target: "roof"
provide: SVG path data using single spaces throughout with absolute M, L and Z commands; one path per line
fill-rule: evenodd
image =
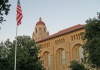
M 41 42 L 55 37 L 60 36 L 64 34 L 66 34 L 77 30 L 81 29 L 85 27 L 85 25 L 77 24 L 79 25 L 76 25 L 72 27 L 62 30 L 54 34 L 43 39 L 36 42 Z
M 45 25 L 45 23 L 43 22 L 41 17 L 40 16 L 38 23 L 37 21 L 36 25 Z
M 45 23 L 41 21 L 40 21 L 35 24 L 37 25 L 45 25 Z

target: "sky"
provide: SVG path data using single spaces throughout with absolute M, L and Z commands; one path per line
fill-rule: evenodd
M 73 26 L 79 24 L 86 24 L 86 22 L 85 22 L 87 19 L 97 17 L 97 12 L 100 12 L 100 0 L 20 0 L 23 16 L 21 25 L 18 26 L 18 30 L 17 35 L 19 36 L 26 35 L 32 37 L 32 34 L 34 30 L 36 24 L 39 20 L 40 16 L 41 17 L 43 22 L 46 24 L 47 30 L 48 30 L 50 35 L 51 35 L 59 31 Z M 3 22 L 3 24 L 0 24 L 1 29 L 0 32 L 0 42 L 3 41 L 7 40 L 9 38 L 12 42 L 15 38 L 16 34 L 16 12 L 17 0 L 9 0 L 9 2 L 11 5 L 9 14 L 6 16 L 3 17 L 6 19 L 6 22 Z

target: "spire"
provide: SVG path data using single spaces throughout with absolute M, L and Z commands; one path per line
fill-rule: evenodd
M 40 16 L 39 21 L 42 21 L 42 18 Z

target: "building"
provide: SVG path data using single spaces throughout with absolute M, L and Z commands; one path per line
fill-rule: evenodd
M 32 38 L 41 45 L 41 53 L 38 55 L 42 57 L 42 59 L 41 59 L 45 68 L 47 69 L 45 70 L 67 70 L 69 69 L 70 61 L 75 60 L 79 61 L 81 62 L 82 57 L 83 59 L 83 53 L 82 55 L 83 50 L 82 46 L 84 42 L 83 41 L 81 37 L 81 33 L 84 32 L 84 26 L 86 25 L 81 25 L 79 24 L 74 26 L 60 31 L 54 34 L 49 36 L 49 32 L 48 32 L 45 24 L 42 20 L 41 17 L 37 23 L 36 22 L 35 31 L 33 33 Z
M 35 28 L 35 32 L 33 32 L 32 39 L 34 39 L 36 41 L 42 40 L 42 39 L 47 37 L 48 35 L 49 37 L 49 32 L 47 32 L 47 29 L 45 23 L 43 22 L 41 17 L 40 17 L 38 22 L 36 24 Z

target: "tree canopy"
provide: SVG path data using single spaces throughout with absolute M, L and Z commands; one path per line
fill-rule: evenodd
M 82 63 L 80 63 L 77 61 L 73 60 L 72 62 L 71 60 L 71 63 L 69 67 L 72 69 L 70 70 L 87 70 Z
M 98 15 L 98 18 L 95 18 L 91 19 L 91 18 L 87 20 L 86 21 L 87 24 L 85 26 L 85 32 L 82 32 L 81 35 L 84 43 L 83 48 L 84 50 L 83 55 L 84 53 L 84 58 L 82 62 L 81 61 L 82 64 L 78 63 L 80 62 L 74 61 L 71 61 L 71 62 L 70 66 L 71 70 L 86 70 L 84 69 L 86 66 L 87 69 L 92 69 L 90 68 L 98 70 L 99 68 L 100 70 L 100 12 Z M 82 65 L 85 64 L 85 66 L 84 68 L 84 65 Z
M 28 36 L 19 36 L 17 37 L 18 43 L 17 41 L 18 46 L 17 47 L 17 59 L 16 63 L 17 61 L 17 65 L 16 69 L 19 70 L 44 70 L 44 66 L 43 68 L 42 63 L 39 56 L 38 55 L 40 51 L 40 46 L 36 45 L 37 44 L 33 41 L 35 40 L 33 40 Z M 7 41 L 0 45 L 3 46 L 7 46 L 5 47 L 9 50 L 6 50 L 7 54 L 5 58 L 1 58 L 0 56 L 0 61 L 1 67 L 0 65 L 0 70 L 13 70 L 14 68 L 14 54 L 15 50 L 14 52 L 15 47 L 14 49 L 15 45 L 15 40 L 12 42 L 11 43 L 8 39 Z
M 5 21 L 3 16 L 5 15 L 9 15 L 7 14 L 9 13 L 11 4 L 9 4 L 9 0 L 0 0 L 0 22 L 1 24 L 4 20 Z
M 84 38 L 86 39 L 86 43 L 84 44 L 84 48 L 89 55 L 88 56 L 88 63 L 91 64 L 92 67 L 100 67 L 100 19 L 99 18 L 95 18 L 91 19 L 91 18 L 85 22 L 88 24 L 86 24 L 85 29 L 85 34 Z

